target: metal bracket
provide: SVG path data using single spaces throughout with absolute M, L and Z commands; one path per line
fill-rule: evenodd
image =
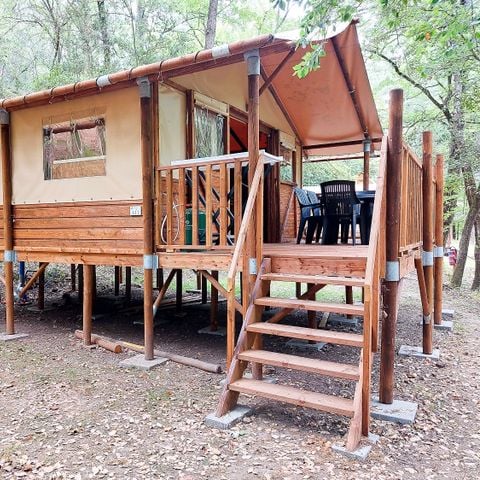
M 252 75 L 260 75 L 260 60 L 259 51 L 258 49 L 254 49 L 244 54 L 244 58 L 247 63 L 247 73 L 249 76 Z
M 429 325 L 431 322 L 431 315 L 429 314 L 427 315 L 423 315 L 423 324 L 425 325 Z
M 4 262 L 13 262 L 17 261 L 17 255 L 16 251 L 12 250 L 5 250 L 4 253 Z
M 142 77 L 137 79 L 137 84 L 139 88 L 140 99 L 141 98 L 150 98 L 151 96 L 150 82 L 148 78 L 149 77 Z
M 434 264 L 433 257 L 434 259 L 433 251 L 422 251 L 422 264 L 424 267 L 427 266 L 433 266 Z
M 4 109 L 0 109 L 0 125 L 8 125 L 10 122 L 10 116 L 8 111 Z
M 370 139 L 365 139 L 363 142 L 363 152 L 365 153 L 369 153 L 371 150 L 371 143 L 372 143 Z
M 158 256 L 153 254 L 148 254 L 150 255 L 144 255 L 143 258 L 143 263 L 144 269 L 149 270 L 154 270 L 158 269 L 158 264 L 159 264 L 158 260 Z
M 400 281 L 400 264 L 398 260 L 394 261 L 387 261 L 386 264 L 385 280 L 388 281 Z
M 442 246 L 436 246 L 438 247 L 434 247 L 433 254 L 434 258 L 442 258 L 444 255 L 444 247 Z
M 212 57 L 215 59 L 220 58 L 227 57 L 231 55 L 228 44 L 224 44 L 222 45 L 213 47 L 211 50 Z
M 98 77 L 96 81 L 98 87 L 101 88 L 102 88 L 112 84 L 109 78 L 109 75 L 103 75 L 99 77 Z
M 257 273 L 257 263 L 256 258 L 249 258 L 249 274 L 254 275 L 258 274 Z

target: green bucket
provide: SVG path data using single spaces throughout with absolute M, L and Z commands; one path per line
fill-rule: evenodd
M 206 216 L 205 211 L 199 210 L 197 214 L 198 230 L 198 236 L 197 243 L 200 245 L 206 245 Z M 185 226 L 185 245 L 192 245 L 192 217 L 193 217 L 191 208 L 187 208 L 185 211 L 185 219 L 186 217 Z

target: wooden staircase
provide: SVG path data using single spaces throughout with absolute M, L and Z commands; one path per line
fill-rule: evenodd
M 383 137 L 370 237 L 368 246 L 262 244 L 263 223 L 262 166 L 256 169 L 228 273 L 227 352 L 228 375 L 215 414 L 220 418 L 236 406 L 240 394 L 254 395 L 351 418 L 346 444 L 348 451 L 357 448 L 362 436 L 368 436 L 370 419 L 370 389 L 372 354 L 377 351 L 378 324 L 380 313 L 380 280 L 385 275 L 385 182 L 387 139 Z M 330 343 L 345 348 L 359 349 L 359 365 L 340 363 L 269 351 L 263 348 L 264 335 L 270 335 Z M 355 382 L 354 398 L 347 398 L 285 385 L 273 385 L 262 380 L 263 364 Z M 363 333 L 359 334 L 317 329 L 315 311 L 363 316 Z M 307 291 L 293 299 L 269 297 L 271 281 L 307 284 Z M 329 285 L 344 286 L 350 297 L 347 303 L 316 302 L 315 293 Z M 278 323 L 295 310 L 303 310 L 308 312 L 308 326 L 296 326 Z M 235 281 L 240 262 L 243 266 L 242 275 L 243 296 L 240 307 L 235 295 Z M 363 304 L 354 306 L 350 291 L 354 287 L 363 289 Z M 243 314 L 243 326 L 235 344 L 235 313 L 237 309 Z M 262 321 L 262 314 L 266 307 L 279 309 L 266 322 Z M 247 364 L 251 364 L 252 378 L 243 378 Z
M 222 395 L 216 414 L 222 416 L 234 407 L 240 394 L 252 395 L 352 418 L 347 441 L 347 448 L 354 449 L 359 443 L 362 433 L 368 434 L 368 425 L 362 424 L 362 408 L 369 409 L 368 402 L 366 406 L 362 393 L 363 389 L 364 369 L 363 358 L 364 334 L 317 329 L 316 325 L 298 326 L 277 323 L 295 310 L 303 310 L 309 312 L 329 312 L 364 317 L 364 304 L 356 305 L 315 301 L 314 295 L 316 291 L 330 285 L 363 288 L 365 280 L 361 276 L 350 277 L 337 275 L 313 275 L 300 272 L 271 272 L 271 265 L 279 262 L 271 257 L 264 260 L 253 291 L 252 302 L 246 314 Z M 348 364 L 271 351 L 262 348 L 264 335 L 270 335 L 315 342 L 322 342 L 360 349 L 360 364 Z M 262 379 L 263 364 L 312 374 L 356 382 L 354 398 L 347 398 L 285 385 L 268 383 Z M 272 282 L 288 282 L 308 284 L 307 292 L 298 299 L 278 298 L 267 296 Z M 262 313 L 266 306 L 279 309 L 268 321 L 262 321 Z M 244 378 L 243 374 L 249 363 L 252 368 L 252 378 Z

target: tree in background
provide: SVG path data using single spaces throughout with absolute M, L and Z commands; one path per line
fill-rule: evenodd
M 475 229 L 475 276 L 472 288 L 480 288 L 480 192 L 478 156 L 478 132 L 480 108 L 476 99 L 479 93 L 480 65 L 480 4 L 463 0 L 372 0 L 368 1 L 308 0 L 302 3 L 305 7 L 306 13 L 302 20 L 302 34 L 301 45 L 307 45 L 314 35 L 323 35 L 336 23 L 353 19 L 356 15 L 367 19 L 362 30 L 367 50 L 373 57 L 381 60 L 394 71 L 398 79 L 421 94 L 423 105 L 428 104 L 427 110 L 436 112 L 437 126 L 433 125 L 442 138 L 447 131 L 448 167 L 445 209 L 445 221 L 447 229 L 453 220 L 459 196 L 465 195 L 469 206 L 462 232 L 457 266 L 452 277 L 452 285 L 461 286 L 472 229 Z M 325 54 L 320 44 L 305 55 L 302 61 L 296 68 L 296 75 L 303 77 L 313 70 L 321 67 L 321 57 Z M 413 127 L 416 137 L 420 136 L 421 130 Z

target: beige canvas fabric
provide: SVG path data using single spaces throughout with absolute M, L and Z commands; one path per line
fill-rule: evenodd
M 140 121 L 140 105 L 137 88 L 128 88 L 113 92 L 100 94 L 49 105 L 15 111 L 11 113 L 12 144 L 13 204 L 53 203 L 53 202 L 120 200 L 137 199 L 142 197 L 141 180 Z M 105 117 L 107 154 L 106 167 L 106 176 L 44 180 L 43 161 L 43 143 L 42 127 L 50 123 L 83 117 L 87 114 L 93 116 L 101 114 Z

